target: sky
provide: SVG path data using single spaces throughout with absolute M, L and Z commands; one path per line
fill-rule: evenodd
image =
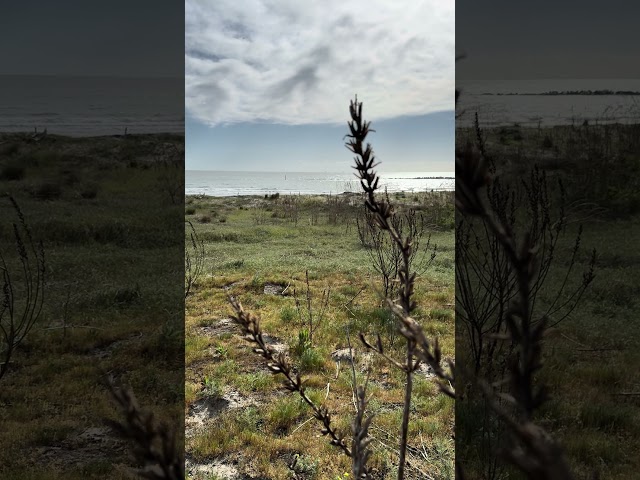
M 185 68 L 186 168 L 190 170 L 347 172 L 353 155 L 344 147 L 343 136 L 347 133 L 348 107 L 355 94 L 364 104 L 364 114 L 377 131 L 369 138 L 381 162 L 381 171 L 453 171 L 454 156 L 455 13 L 453 0 L 400 1 L 332 0 L 321 2 L 301 2 L 294 0 L 187 0 L 185 6 Z
M 456 73 L 458 80 L 578 78 L 640 78 L 640 63 L 637 58 L 640 47 L 640 38 L 637 34 L 637 24 L 640 17 L 640 3 L 623 0 L 572 0 L 568 1 L 544 0 L 523 2 L 510 0 L 493 0 L 489 2 L 479 2 L 475 0 L 456 0 L 456 52 L 466 54 L 465 60 L 458 62 Z
M 0 74 L 104 76 L 133 77 L 182 77 L 184 73 L 184 14 L 182 2 L 150 0 L 120 0 L 98 1 L 76 0 L 22 0 L 18 1 L 3 1 L 0 16 Z

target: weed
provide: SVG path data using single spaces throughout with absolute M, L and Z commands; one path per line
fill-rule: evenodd
M 217 398 L 222 396 L 223 390 L 221 384 L 214 378 L 207 376 L 204 379 L 204 383 L 203 388 L 200 395 L 208 397 Z
M 22 343 L 39 319 L 43 307 L 45 284 L 45 258 L 42 243 L 36 246 L 23 214 L 13 197 L 9 197 L 18 221 L 12 224 L 13 238 L 17 253 L 17 259 L 6 257 L 0 250 L 0 274 L 2 278 L 2 306 L 0 310 L 0 353 L 2 361 L 0 365 L 0 380 L 4 376 L 9 367 L 12 356 L 18 346 Z M 20 281 L 13 279 L 18 277 Z
M 202 273 L 204 266 L 205 252 L 204 245 L 198 236 L 191 222 L 185 222 L 188 234 L 188 240 L 186 243 L 185 255 L 184 259 L 185 265 L 185 291 L 184 295 L 186 299 Z
M 283 322 L 287 323 L 291 323 L 296 317 L 296 310 L 292 308 L 292 307 L 288 305 L 281 309 L 280 313 L 280 317 Z

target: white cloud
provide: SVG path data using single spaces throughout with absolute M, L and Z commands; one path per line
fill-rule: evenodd
M 374 120 L 454 109 L 454 0 L 328 0 L 316 2 L 293 0 L 186 0 L 185 86 L 187 112 L 194 117 L 209 124 L 261 121 L 289 124 L 325 123 L 345 123 L 348 115 L 348 103 L 356 92 L 365 105 L 366 117 Z

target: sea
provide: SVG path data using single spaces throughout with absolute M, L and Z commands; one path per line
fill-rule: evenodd
M 275 194 L 338 194 L 361 191 L 360 183 L 353 173 L 304 173 L 282 172 L 230 172 L 185 170 L 185 194 L 192 195 L 225 196 Z M 453 191 L 455 186 L 454 172 L 398 172 L 396 173 L 380 173 L 382 188 L 386 188 L 388 192 L 404 191 L 409 192 L 442 191 Z
M 72 136 L 97 136 L 123 134 L 125 130 L 131 134 L 154 133 L 184 133 L 184 78 L 128 78 L 14 75 L 0 75 L 0 132 L 42 132 L 46 128 L 48 133 Z
M 518 124 L 524 126 L 582 125 L 586 120 L 589 124 L 608 123 L 640 123 L 640 95 L 538 95 L 550 92 L 610 91 L 615 92 L 633 92 L 640 93 L 640 79 L 537 79 L 539 80 L 479 81 L 468 81 L 458 82 L 457 87 L 462 91 L 456 109 L 456 127 L 473 127 L 475 112 L 478 112 L 478 119 L 481 126 L 490 127 Z

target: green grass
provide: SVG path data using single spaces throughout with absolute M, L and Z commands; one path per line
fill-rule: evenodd
M 50 136 L 38 143 L 28 142 L 25 135 L 2 135 L 5 144 L 0 162 L 24 166 L 20 175 L 6 170 L 0 179 L 0 190 L 16 197 L 35 239 L 43 241 L 47 271 L 44 309 L 40 320 L 14 356 L 12 367 L 0 383 L 0 419 L 5 433 L 0 436 L 0 477 L 5 478 L 125 478 L 125 474 L 113 467 L 118 463 L 131 464 L 126 452 L 112 447 L 81 456 L 85 446 L 76 439 L 88 428 L 104 428 L 102 418 L 122 419 L 106 388 L 99 383 L 102 372 L 108 372 L 132 387 L 141 405 L 153 409 L 156 416 L 174 423 L 181 418 L 184 389 L 181 297 L 182 206 L 173 205 L 159 182 L 160 172 L 150 154 L 159 142 L 184 143 L 182 137 L 160 135 L 136 136 L 121 140 L 110 137 L 88 139 Z M 10 241 L 12 212 L 7 198 L 0 198 L 0 247 L 7 255 L 16 248 Z M 55 457 L 78 452 L 78 465 L 54 465 Z M 52 447 L 60 448 L 60 455 L 45 454 Z M 64 318 L 67 295 L 69 300 Z
M 187 405 L 197 400 L 196 392 L 206 376 L 212 376 L 254 404 L 249 421 L 242 409 L 227 410 L 187 441 L 187 451 L 197 462 L 236 461 L 239 471 L 272 479 L 288 479 L 292 475 L 287 466 L 294 454 L 303 456 L 309 465 L 317 465 L 314 478 L 337 478 L 350 471 L 349 461 L 319 435 L 319 425 L 311 417 L 311 410 L 282 388 L 280 379 L 268 373 L 260 358 L 236 332 L 212 336 L 202 329 L 230 316 L 227 293 L 238 297 L 247 311 L 260 315 L 263 330 L 288 351 L 295 367 L 307 378 L 308 392 L 318 404 L 327 404 L 337 425 L 348 435 L 353 414 L 351 368 L 343 363 L 338 369 L 330 353 L 347 345 L 346 329 L 360 354 L 365 353 L 356 336 L 360 330 L 370 336 L 380 332 L 391 355 L 402 357 L 403 345 L 377 293 L 382 283 L 369 263 L 368 253 L 359 243 L 354 217 L 362 202 L 357 196 L 338 199 L 319 196 L 285 197 L 270 199 L 254 197 L 203 198 L 187 197 L 187 221 L 205 212 L 227 222 L 193 223 L 205 245 L 206 257 L 205 273 L 186 303 L 187 367 Z M 415 464 L 440 478 L 452 478 L 453 454 L 452 430 L 453 402 L 441 398 L 433 381 L 416 378 L 410 445 L 430 451 L 429 461 L 415 457 Z M 437 243 L 439 264 L 418 278 L 416 285 L 417 319 L 428 329 L 436 330 L 445 356 L 454 357 L 454 317 L 450 308 L 454 298 L 453 231 L 445 226 L 432 234 L 432 243 Z M 373 465 L 390 475 L 395 465 L 403 394 L 403 374 L 373 355 L 370 391 L 373 395 L 371 410 L 375 415 Z M 301 341 L 298 334 L 305 328 L 295 306 L 294 290 L 300 297 L 303 314 L 306 319 L 305 273 L 308 269 L 313 306 L 317 314 L 323 289 L 332 288 L 325 318 L 313 335 L 313 346 Z M 413 206 L 428 208 L 434 199 L 426 194 L 410 195 Z M 286 288 L 284 295 L 264 294 L 266 284 L 276 284 Z M 297 223 L 287 210 L 293 201 L 298 201 Z M 222 344 L 228 356 L 222 358 L 214 352 Z M 366 378 L 359 363 L 356 369 L 360 383 Z
M 505 128 L 488 129 L 485 133 L 488 151 L 505 170 L 507 175 L 522 175 L 535 163 L 541 165 L 552 180 L 560 176 L 566 187 L 569 201 L 591 202 L 589 216 L 569 208 L 569 232 L 558 244 L 555 256 L 559 268 L 551 271 L 536 306 L 541 310 L 552 300 L 564 280 L 563 272 L 567 267 L 580 222 L 584 227 L 579 254 L 574 269 L 574 282 L 582 281 L 581 272 L 587 268 L 592 247 L 597 249 L 596 277 L 587 290 L 579 306 L 569 317 L 548 332 L 543 348 L 544 365 L 536 380 L 548 386 L 550 398 L 541 408 L 536 418 L 565 448 L 572 468 L 579 478 L 587 478 L 597 471 L 605 478 L 622 480 L 636 478 L 640 463 L 637 443 L 631 440 L 637 437 L 640 418 L 637 396 L 617 395 L 626 392 L 637 392 L 640 384 L 640 356 L 637 352 L 637 339 L 640 333 L 637 317 L 640 254 L 633 240 L 640 235 L 640 220 L 636 206 L 638 177 L 634 172 L 640 167 L 639 146 L 637 139 L 638 125 L 597 127 Z M 456 415 L 460 438 L 475 438 L 482 412 L 465 405 Z M 481 463 L 474 455 L 487 459 L 491 453 L 459 448 L 460 458 L 467 458 L 469 478 L 476 478 L 474 467 Z M 459 142 L 476 135 L 472 130 L 461 129 L 456 132 Z M 464 357 L 464 333 L 459 331 L 458 358 Z M 617 185 L 626 191 L 612 190 Z M 603 146 L 610 141 L 609 148 Z

